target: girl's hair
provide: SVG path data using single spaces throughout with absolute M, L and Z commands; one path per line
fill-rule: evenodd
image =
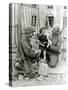
M 46 28 L 45 27 L 41 27 L 43 28 L 40 28 L 39 32 L 42 33 L 42 30 Z

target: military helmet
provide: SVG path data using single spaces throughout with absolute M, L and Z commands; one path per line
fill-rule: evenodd
M 60 28 L 58 26 L 54 26 L 56 27 L 53 27 L 52 32 L 54 34 L 58 34 L 60 32 Z
M 31 26 L 27 26 L 23 28 L 23 33 L 28 34 L 35 32 L 34 28 L 31 27 Z

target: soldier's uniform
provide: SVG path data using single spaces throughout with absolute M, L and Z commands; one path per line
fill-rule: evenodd
M 57 63 L 59 60 L 60 49 L 62 40 L 61 35 L 59 35 L 60 29 L 59 27 L 53 27 L 52 31 L 52 35 L 49 36 L 49 40 L 50 39 L 52 43 L 47 50 L 47 56 L 46 54 L 47 58 L 47 61 L 49 66 L 51 67 L 55 67 Z
M 35 76 L 32 64 L 33 63 L 36 61 L 37 56 L 38 55 L 34 53 L 36 52 L 32 51 L 32 48 L 30 44 L 30 34 L 34 32 L 33 28 L 31 27 L 25 27 L 23 30 L 24 32 L 22 36 L 21 43 L 18 49 L 18 51 L 19 51 L 17 55 L 20 57 L 21 61 L 25 62 L 24 63 L 24 70 L 25 74 L 24 77 L 30 77 L 28 76 L 34 77 Z M 17 67 L 19 66 L 20 67 L 19 63 Z M 22 66 L 22 68 L 23 68 L 23 67 Z

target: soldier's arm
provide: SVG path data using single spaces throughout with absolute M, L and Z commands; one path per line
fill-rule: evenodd
M 58 52 L 59 50 L 60 49 L 56 46 L 52 45 L 50 45 L 49 49 L 53 51 L 54 51 Z
M 31 48 L 28 44 L 26 40 L 23 40 L 21 41 L 22 47 L 26 56 L 28 56 L 32 58 L 36 58 L 36 54 L 33 52 Z
M 60 49 L 62 41 L 61 38 L 58 40 L 58 42 L 56 46 L 54 45 L 50 45 L 50 49 L 58 52 Z

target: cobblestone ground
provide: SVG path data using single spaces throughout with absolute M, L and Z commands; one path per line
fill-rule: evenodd
M 37 81 L 37 77 L 36 77 L 33 79 L 31 79 L 27 81 L 22 78 L 19 80 L 14 81 L 12 82 L 14 87 L 23 86 L 32 86 L 45 85 L 55 85 L 66 84 L 67 82 L 67 70 L 68 70 L 65 62 L 63 60 L 62 64 L 60 61 L 58 64 L 56 68 L 49 68 L 49 73 L 48 77 L 45 77 L 43 81 Z
M 68 79 L 67 78 L 67 69 L 68 71 L 67 67 L 68 69 L 67 65 L 66 60 L 63 59 L 61 55 L 58 65 L 57 64 L 56 68 L 50 68 L 49 66 L 49 73 L 48 77 L 45 77 L 43 81 L 37 81 L 37 80 L 36 76 L 34 79 L 31 79 L 27 81 L 22 78 L 22 79 L 14 81 L 12 81 L 12 85 L 15 87 L 22 86 L 32 86 L 45 85 L 57 85 L 58 83 L 58 85 L 62 84 L 66 84 Z M 65 56 L 65 58 L 66 58 L 66 57 Z
M 55 73 L 50 73 L 47 78 L 46 76 L 45 79 L 42 81 L 37 81 L 37 79 L 36 78 L 28 80 L 28 81 L 22 79 L 22 80 L 13 81 L 13 85 L 14 87 L 23 86 L 31 86 L 44 85 L 53 85 L 58 84 L 56 85 L 61 84 L 66 84 L 66 75 L 64 74 L 57 73 L 59 74 Z
M 22 78 L 22 79 L 14 81 L 12 81 L 12 85 L 15 87 L 22 86 L 31 86 L 44 85 L 54 85 L 59 84 L 57 85 L 62 84 L 66 84 L 67 82 L 67 69 L 68 71 L 66 63 L 63 59 L 62 62 L 60 60 L 56 68 L 50 68 L 49 66 L 49 73 L 48 77 L 45 77 L 43 81 L 37 81 L 37 77 L 36 77 L 33 79 L 31 79 L 27 81 Z

